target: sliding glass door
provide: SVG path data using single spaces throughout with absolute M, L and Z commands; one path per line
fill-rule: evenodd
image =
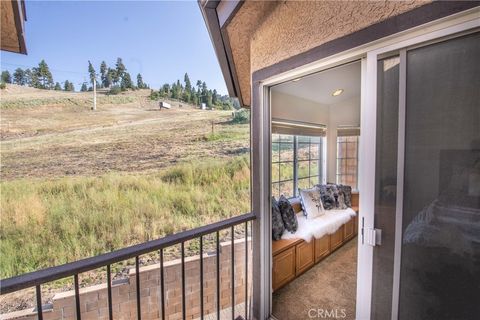
M 372 319 L 477 319 L 480 311 L 480 203 L 480 31 L 456 37 L 394 51 L 385 57 L 377 56 L 375 192 L 374 227 L 382 230 L 382 245 L 374 247 L 373 256 L 372 296 L 371 315 Z

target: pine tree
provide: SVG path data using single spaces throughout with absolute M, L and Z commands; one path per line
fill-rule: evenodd
M 200 95 L 201 90 L 202 86 L 202 82 L 201 80 L 197 80 L 196 87 L 197 85 L 197 94 Z
M 208 107 L 208 90 L 207 86 L 205 82 L 202 82 L 201 87 L 201 92 L 200 101 L 203 103 L 207 104 Z
M 34 69 L 33 73 L 37 75 L 38 83 L 37 88 L 45 89 L 49 89 L 53 88 L 53 77 L 46 62 L 42 59 L 37 68 L 34 68 Z
M 74 87 L 73 83 L 68 80 L 66 80 L 64 84 L 64 91 L 74 91 Z
M 188 73 L 185 73 L 184 77 L 185 87 L 185 91 L 189 93 L 190 96 L 191 94 L 192 88 L 190 79 L 189 78 Z
M 207 90 L 206 97 L 206 103 L 209 108 L 212 108 L 213 107 L 212 98 L 213 95 L 212 90 Z
M 118 84 L 119 80 L 123 80 L 124 74 L 126 71 L 125 65 L 124 65 L 122 60 L 119 56 L 119 58 L 117 58 L 116 66 L 116 70 L 115 68 L 116 73 L 114 79 L 114 83 Z
M 159 91 L 160 96 L 164 98 L 169 97 L 170 93 L 170 85 L 167 83 L 165 83 L 161 88 Z
M 2 70 L 1 77 L 1 82 L 6 83 L 10 83 L 8 84 L 12 83 L 12 78 L 10 72 L 7 70 L 3 71 Z
M 175 82 L 174 82 L 171 87 L 171 92 L 170 97 L 173 99 L 178 99 L 178 94 L 177 96 L 178 91 L 177 90 L 177 86 Z
M 130 74 L 128 72 L 124 72 L 122 77 L 121 84 L 121 89 L 124 90 L 129 89 L 133 89 L 133 82 L 132 82 Z
M 107 75 L 108 69 L 105 61 L 102 61 L 100 67 L 100 72 L 101 86 L 102 88 L 106 88 L 109 87 L 110 83 L 108 82 Z
M 88 63 L 88 71 L 90 79 L 91 84 L 92 82 L 92 87 L 94 83 L 94 80 L 96 80 L 96 72 L 91 62 L 89 60 Z
M 137 86 L 139 89 L 143 89 L 147 87 L 146 86 L 140 73 L 138 73 L 137 76 Z
M 32 68 L 32 70 L 30 72 L 30 78 L 29 82 L 31 87 L 37 88 L 41 88 L 41 84 L 39 80 L 36 68 Z
M 13 76 L 14 83 L 18 85 L 22 85 L 22 86 L 26 84 L 26 81 L 25 72 L 23 69 L 19 68 L 17 68 L 14 73 Z
M 195 87 L 192 87 L 190 102 L 195 105 L 199 104 L 198 103 L 198 97 L 196 92 Z
M 115 82 L 115 79 L 117 79 L 116 70 L 111 68 L 108 68 L 107 74 L 106 77 L 106 86 L 104 87 L 111 87 L 112 84 L 116 83 L 119 81 Z
M 212 103 L 213 105 L 217 105 L 221 103 L 220 102 L 218 99 L 218 95 L 216 89 L 214 89 L 212 93 Z
M 87 83 L 85 82 L 83 82 L 80 90 L 81 92 L 85 92 L 88 91 Z
M 28 86 L 32 87 L 32 72 L 31 70 L 27 68 L 24 73 L 25 80 L 25 84 Z
M 62 89 L 61 86 L 59 82 L 56 82 L 55 85 L 54 90 L 59 91 L 63 90 Z

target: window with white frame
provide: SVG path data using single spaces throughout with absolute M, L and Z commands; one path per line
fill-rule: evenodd
M 349 185 L 354 189 L 358 189 L 358 151 L 359 135 L 339 135 L 337 138 L 337 154 L 336 159 L 337 163 L 336 178 L 336 182 L 339 184 Z
M 324 136 L 307 136 L 283 134 L 272 134 L 272 162 L 271 167 L 272 189 L 272 195 L 277 198 L 281 195 L 288 197 L 292 197 L 298 195 L 298 188 L 308 188 L 320 183 L 324 182 Z

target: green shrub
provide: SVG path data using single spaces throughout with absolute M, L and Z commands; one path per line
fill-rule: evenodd
M 235 124 L 245 124 L 250 123 L 250 112 L 246 109 L 240 109 L 239 111 L 235 111 L 233 114 L 233 118 L 232 118 L 231 122 Z
M 112 86 L 109 91 L 108 94 L 112 95 L 116 95 L 122 92 L 122 90 L 120 86 Z
M 0 82 L 0 89 L 5 89 L 6 87 L 6 83 L 4 82 Z
M 160 96 L 159 92 L 152 89 L 149 97 L 151 101 L 152 100 L 155 101 L 159 99 L 160 97 Z

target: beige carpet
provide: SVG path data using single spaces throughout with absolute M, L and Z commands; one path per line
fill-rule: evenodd
M 323 319 L 355 319 L 357 251 L 357 237 L 355 237 L 332 254 L 284 287 L 276 291 L 273 295 L 273 314 L 277 319 L 282 320 Z

